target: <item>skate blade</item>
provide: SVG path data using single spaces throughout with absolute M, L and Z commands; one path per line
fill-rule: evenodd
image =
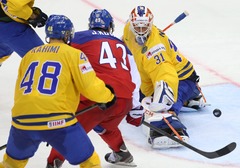
M 120 166 L 131 167 L 137 167 L 137 165 L 133 162 L 129 163 L 123 162 L 120 162 L 116 163 L 112 163 L 112 164 Z

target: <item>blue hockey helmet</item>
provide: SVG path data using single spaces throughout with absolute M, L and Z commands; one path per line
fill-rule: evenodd
M 46 23 L 45 31 L 46 35 L 46 42 L 49 42 L 49 38 L 57 39 L 61 39 L 67 44 L 69 44 L 74 36 L 74 28 L 73 24 L 69 18 L 63 15 L 50 15 Z
M 113 18 L 109 12 L 105 9 L 96 9 L 92 11 L 89 18 L 89 29 L 94 29 L 98 28 L 109 31 L 111 34 L 114 30 L 114 23 Z

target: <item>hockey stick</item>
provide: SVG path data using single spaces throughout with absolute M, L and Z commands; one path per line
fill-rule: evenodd
M 161 129 L 158 128 L 152 125 L 145 121 L 143 121 L 143 125 L 144 125 L 165 136 L 175 141 L 184 146 L 201 155 L 207 158 L 212 159 L 220 157 L 225 155 L 233 151 L 236 147 L 236 143 L 234 142 L 233 142 L 222 148 L 218 150 L 211 152 L 201 151 L 203 150 L 198 149 L 193 146 L 192 146 L 185 142 L 180 140 L 180 139 L 174 137 L 169 134 Z
M 76 112 L 75 115 L 76 116 L 80 115 L 98 106 L 97 102 L 96 104 L 94 104 L 82 110 Z M 0 146 L 0 151 L 6 148 L 7 146 L 7 144 Z M 47 145 L 48 147 L 48 144 Z
M 7 144 L 0 146 L 0 150 L 2 150 L 6 148 Z
M 182 145 L 210 159 L 212 159 L 220 157 L 225 155 L 231 152 L 235 149 L 237 144 L 234 142 L 233 142 L 222 148 L 213 152 L 206 152 L 198 149 L 185 142 L 180 139 L 177 138 L 173 136 L 161 129 L 156 127 L 145 121 L 143 121 L 143 125 L 144 125 L 153 130 L 163 135 L 164 136 L 168 137 L 168 138 L 173 140 L 173 141 L 177 142 Z M 153 113 L 148 108 L 149 103 L 151 100 L 151 98 L 149 97 L 145 97 L 142 101 L 141 103 L 143 107 L 146 111 L 146 114 L 151 116 Z
M 164 32 L 172 26 L 177 23 L 184 19 L 185 17 L 189 15 L 190 14 L 186 11 L 185 11 L 177 17 L 174 21 L 175 22 L 173 22 L 170 24 L 164 29 L 163 28 L 163 32 Z
M 76 116 L 78 116 L 88 111 L 97 107 L 98 107 L 98 104 L 96 103 L 88 107 L 86 107 L 86 108 L 76 112 L 75 115 Z

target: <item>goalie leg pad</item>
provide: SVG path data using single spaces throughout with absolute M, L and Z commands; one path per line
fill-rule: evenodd
M 162 149 L 176 147 L 181 147 L 182 145 L 177 142 L 172 140 L 165 136 L 160 136 L 162 137 L 157 137 L 153 139 L 148 139 L 152 142 L 148 142 L 150 143 L 152 148 L 157 149 Z M 186 142 L 187 143 L 189 139 L 189 137 L 184 135 L 181 135 L 182 141 Z M 177 136 L 173 136 L 176 138 L 177 138 Z
M 162 113 L 154 113 L 156 114 L 152 117 L 148 118 L 148 122 L 158 128 L 162 129 L 173 136 L 177 137 L 172 131 L 163 119 L 164 116 L 172 126 L 178 133 L 181 137 L 184 142 L 188 142 L 189 137 L 186 131 L 186 127 L 175 117 L 168 113 L 160 114 Z M 177 147 L 182 146 L 182 145 L 172 140 L 167 137 L 160 134 L 153 130 L 149 129 L 148 132 L 148 142 L 152 147 L 153 148 L 161 149 L 164 148 Z
M 171 115 L 172 116 L 166 117 L 165 117 L 172 126 L 173 128 L 177 129 L 181 129 L 186 130 L 186 127 L 175 117 Z M 152 122 L 150 117 L 149 120 L 150 122 L 151 120 L 150 124 L 151 124 L 158 128 L 165 129 L 165 128 L 169 128 L 167 124 L 164 120 L 154 121 L 153 120 Z

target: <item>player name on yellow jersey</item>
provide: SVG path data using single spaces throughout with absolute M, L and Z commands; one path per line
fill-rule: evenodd
M 59 50 L 60 46 L 56 46 L 46 45 L 42 45 L 44 46 L 40 46 L 35 48 L 31 50 L 31 53 L 48 52 L 51 53 L 57 53 Z

